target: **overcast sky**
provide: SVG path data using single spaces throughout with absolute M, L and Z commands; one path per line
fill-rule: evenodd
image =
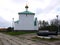
M 14 20 L 18 20 L 18 12 L 20 12 L 25 11 L 25 7 L 26 3 L 26 1 L 29 7 L 29 9 L 28 10 L 35 13 L 35 17 L 37 17 L 39 21 L 40 20 L 44 20 L 48 21 L 52 19 L 56 18 L 56 14 L 57 16 L 58 14 L 60 19 L 60 0 L 0 0 L 0 17 L 1 17 L 8 21 L 12 21 L 12 18 L 14 18 Z

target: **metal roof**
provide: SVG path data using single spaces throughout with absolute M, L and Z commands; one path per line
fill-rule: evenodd
M 29 11 L 23 11 L 25 12 L 20 12 L 17 14 L 26 14 L 30 15 L 34 15 L 36 14 Z

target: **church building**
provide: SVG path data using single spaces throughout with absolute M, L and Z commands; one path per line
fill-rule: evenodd
M 22 12 L 19 12 L 18 14 L 19 16 L 19 20 L 14 22 L 14 30 L 38 30 L 38 23 L 37 18 L 34 18 L 35 15 L 36 14 L 29 11 L 28 10 L 28 9 L 29 8 L 27 4 L 25 7 L 26 10 Z

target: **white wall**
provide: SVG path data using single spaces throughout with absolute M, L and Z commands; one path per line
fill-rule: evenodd
M 34 15 L 26 15 L 28 16 L 24 15 L 19 15 L 19 23 L 17 24 L 16 22 L 14 30 L 34 30 Z

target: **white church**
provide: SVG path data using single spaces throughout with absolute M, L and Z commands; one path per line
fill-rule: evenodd
M 37 18 L 34 18 L 35 15 L 36 14 L 29 11 L 28 10 L 28 9 L 29 8 L 27 4 L 25 7 L 26 10 L 22 12 L 19 12 L 18 14 L 19 16 L 19 20 L 14 22 L 14 30 L 38 30 L 38 23 Z

